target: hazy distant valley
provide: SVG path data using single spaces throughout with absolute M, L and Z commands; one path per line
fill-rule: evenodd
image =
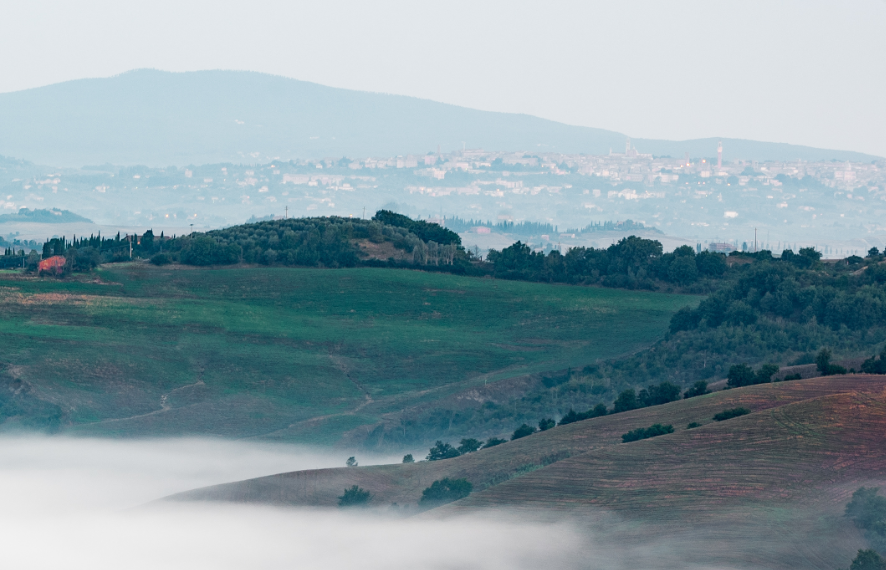
M 360 217 L 384 207 L 418 218 L 434 220 L 462 234 L 467 246 L 500 248 L 520 239 L 538 248 L 609 245 L 616 238 L 633 233 L 658 234 L 668 247 L 725 242 L 753 249 L 754 231 L 757 227 L 758 248 L 779 252 L 812 244 L 830 257 L 867 251 L 871 246 L 882 247 L 886 201 L 886 168 L 883 163 L 729 161 L 716 167 L 716 152 L 706 159 L 671 159 L 633 153 L 598 156 L 471 151 L 372 159 L 346 158 L 248 164 L 218 164 L 163 168 L 107 166 L 59 169 L 12 159 L 0 159 L 0 189 L 3 213 L 16 213 L 20 208 L 69 210 L 111 230 L 184 233 L 233 225 L 253 219 L 331 215 Z M 2 235 L 39 240 L 56 235 L 94 233 L 102 228 L 77 225 L 68 228 L 17 224 L 9 219 L 0 225 Z

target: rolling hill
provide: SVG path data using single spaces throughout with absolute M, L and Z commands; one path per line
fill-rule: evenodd
M 282 474 L 182 493 L 170 499 L 256 502 L 295 506 L 334 506 L 343 489 L 356 484 L 372 492 L 374 506 L 416 505 L 423 489 L 442 477 L 465 477 L 475 485 L 473 495 L 421 515 L 435 517 L 507 509 L 510 517 L 525 520 L 568 520 L 587 527 L 627 556 L 655 556 L 655 567 L 682 567 L 689 563 L 716 567 L 833 568 L 846 564 L 856 549 L 865 546 L 860 533 L 841 513 L 845 504 L 858 486 L 886 483 L 886 377 L 853 375 L 762 385 L 726 391 L 663 405 L 574 423 L 454 459 L 414 464 L 332 469 Z M 621 443 L 621 433 L 656 423 L 673 424 L 677 431 L 671 434 L 627 444 Z M 723 422 L 712 422 L 713 414 L 738 405 L 752 410 L 751 414 Z M 701 428 L 684 429 L 692 420 L 702 424 Z M 639 553 L 633 546 L 661 549 Z
M 374 427 L 397 420 L 402 411 L 465 395 L 508 401 L 508 390 L 518 390 L 521 382 L 539 382 L 538 373 L 613 357 L 647 346 L 662 336 L 674 311 L 699 299 L 691 296 L 493 280 L 395 269 L 332 269 L 245 267 L 206 269 L 127 263 L 104 266 L 91 274 L 66 280 L 42 279 L 11 272 L 0 273 L 0 335 L 4 348 L 0 370 L 0 412 L 0 430 L 24 426 L 84 435 L 119 436 L 207 435 L 333 444 L 348 436 L 366 439 Z M 403 425 L 396 431 L 412 441 L 434 438 L 441 425 Z
M 173 73 L 151 70 L 139 70 L 108 78 L 76 80 L 23 91 L 0 94 L 0 154 L 63 167 L 103 164 L 166 166 L 224 162 L 247 163 L 296 158 L 388 156 L 433 151 L 439 146 L 447 152 L 466 146 L 499 150 L 601 154 L 624 148 L 626 135 L 612 131 L 568 125 L 525 115 L 481 111 L 409 97 L 334 88 L 286 78 L 250 72 L 216 71 Z M 674 156 L 711 157 L 715 153 L 718 139 L 723 141 L 728 159 L 782 160 L 844 160 L 869 161 L 877 157 L 860 153 L 745 140 L 714 138 L 684 141 L 634 139 L 633 143 L 640 152 Z

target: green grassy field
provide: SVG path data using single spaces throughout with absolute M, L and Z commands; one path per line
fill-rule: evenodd
M 252 268 L 216 269 L 159 268 L 145 264 L 105 266 L 87 279 L 61 281 L 20 277 L 13 272 L 0 275 L 0 332 L 6 376 L 24 381 L 33 396 L 58 405 L 63 410 L 63 428 L 94 434 L 149 435 L 213 434 L 237 437 L 270 437 L 330 444 L 351 429 L 375 423 L 382 414 L 477 386 L 533 372 L 579 366 L 632 351 L 661 338 L 674 311 L 698 298 L 675 295 L 470 278 L 405 270 Z

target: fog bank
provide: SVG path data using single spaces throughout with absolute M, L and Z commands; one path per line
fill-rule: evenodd
M 374 514 L 350 515 L 335 511 L 300 510 L 228 504 L 167 504 L 145 508 L 133 508 L 166 495 L 196 487 L 285 471 L 343 465 L 345 457 L 301 447 L 192 439 L 135 441 L 26 437 L 0 437 L 0 533 L 3 537 L 3 566 L 20 569 L 71 568 L 110 569 L 347 568 L 388 569 L 443 568 L 526 569 L 578 567 L 580 534 L 565 525 L 516 524 L 485 517 L 457 517 L 443 521 L 406 519 Z M 394 458 L 357 458 L 363 463 L 392 462 Z

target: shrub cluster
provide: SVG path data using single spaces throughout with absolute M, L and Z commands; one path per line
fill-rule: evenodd
M 737 408 L 728 409 L 718 413 L 713 416 L 714 421 L 723 421 L 749 414 L 751 413 L 751 410 L 743 407 L 735 407 Z
M 363 489 L 354 484 L 351 488 L 345 489 L 343 495 L 338 498 L 339 507 L 347 508 L 348 507 L 354 507 L 367 506 L 371 498 L 370 492 Z
M 448 443 L 438 440 L 435 444 L 429 451 L 429 454 L 425 457 L 429 461 L 435 461 L 453 458 L 457 457 L 461 455 L 458 450 Z
M 493 437 L 488 439 L 485 443 L 473 438 L 463 438 L 457 448 L 448 443 L 438 440 L 430 450 L 426 458 L 429 461 L 435 461 L 454 458 L 480 450 L 496 446 L 506 442 L 505 440 Z M 411 454 L 407 457 L 411 458 Z
M 856 556 L 852 561 L 849 570 L 886 570 L 886 560 L 876 551 L 872 549 L 859 549 Z
M 869 488 L 861 487 L 853 495 L 845 510 L 845 515 L 853 521 L 857 527 L 865 531 L 865 536 L 873 548 L 882 552 L 886 551 L 886 498 L 878 495 L 878 488 Z
M 823 348 L 818 353 L 815 360 L 816 366 L 820 374 L 824 376 L 846 374 L 846 370 L 844 367 L 831 363 L 831 352 L 827 348 Z
M 768 383 L 772 382 L 772 376 L 778 373 L 779 367 L 773 364 L 765 364 L 756 372 L 749 366 L 745 364 L 737 364 L 730 367 L 727 377 L 727 387 L 734 388 L 754 385 Z
M 683 395 L 684 399 L 688 399 L 694 397 L 710 394 L 711 392 L 708 388 L 708 383 L 704 380 L 699 380 L 694 383 L 692 387 L 687 390 Z
M 434 507 L 456 501 L 466 497 L 472 492 L 473 486 L 470 482 L 463 478 L 452 479 L 448 478 L 444 478 L 433 482 L 429 487 L 423 490 L 420 504 L 427 507 Z
M 600 403 L 593 408 L 585 412 L 579 413 L 571 409 L 562 417 L 558 425 L 565 425 L 579 421 L 596 417 L 604 416 L 608 414 L 608 410 L 604 404 Z
M 884 346 L 879 355 L 879 358 L 874 356 L 864 361 L 862 365 L 862 371 L 869 374 L 886 374 L 886 346 Z
M 565 425 L 587 419 L 653 406 L 660 405 L 679 400 L 681 396 L 681 391 L 679 387 L 667 381 L 641 389 L 638 393 L 634 388 L 623 390 L 616 399 L 610 411 L 601 403 L 586 412 L 579 413 L 571 409 L 561 419 L 558 425 Z M 703 391 L 707 394 L 707 384 L 703 383 Z
M 726 257 L 721 254 L 705 252 L 698 254 L 689 246 L 681 246 L 671 253 L 664 253 L 660 242 L 631 235 L 604 249 L 579 247 L 570 249 L 565 255 L 555 250 L 546 255 L 541 252 L 534 252 L 528 245 L 518 242 L 500 251 L 490 250 L 486 259 L 493 264 L 494 276 L 509 279 L 590 284 L 596 282 L 605 286 L 635 289 L 656 289 L 656 280 L 679 285 L 687 285 L 706 277 L 719 279 L 727 270 Z
M 473 438 L 462 439 L 457 449 L 448 443 L 438 440 L 430 450 L 426 458 L 429 461 L 448 459 L 496 446 L 508 441 L 491 436 L 485 443 Z M 550 429 L 557 425 L 553 419 L 545 418 L 540 420 L 537 428 L 524 423 L 515 430 L 511 437 L 511 441 L 523 438 L 538 432 Z
M 418 220 L 413 220 L 406 216 L 387 210 L 378 210 L 372 219 L 386 225 L 405 229 L 416 236 L 423 241 L 428 242 L 432 241 L 444 245 L 461 245 L 461 240 L 458 234 L 437 224 Z
M 633 442 L 658 436 L 673 433 L 674 429 L 672 425 L 653 424 L 653 425 L 646 428 L 638 428 L 630 431 L 622 435 L 622 439 L 623 443 Z

